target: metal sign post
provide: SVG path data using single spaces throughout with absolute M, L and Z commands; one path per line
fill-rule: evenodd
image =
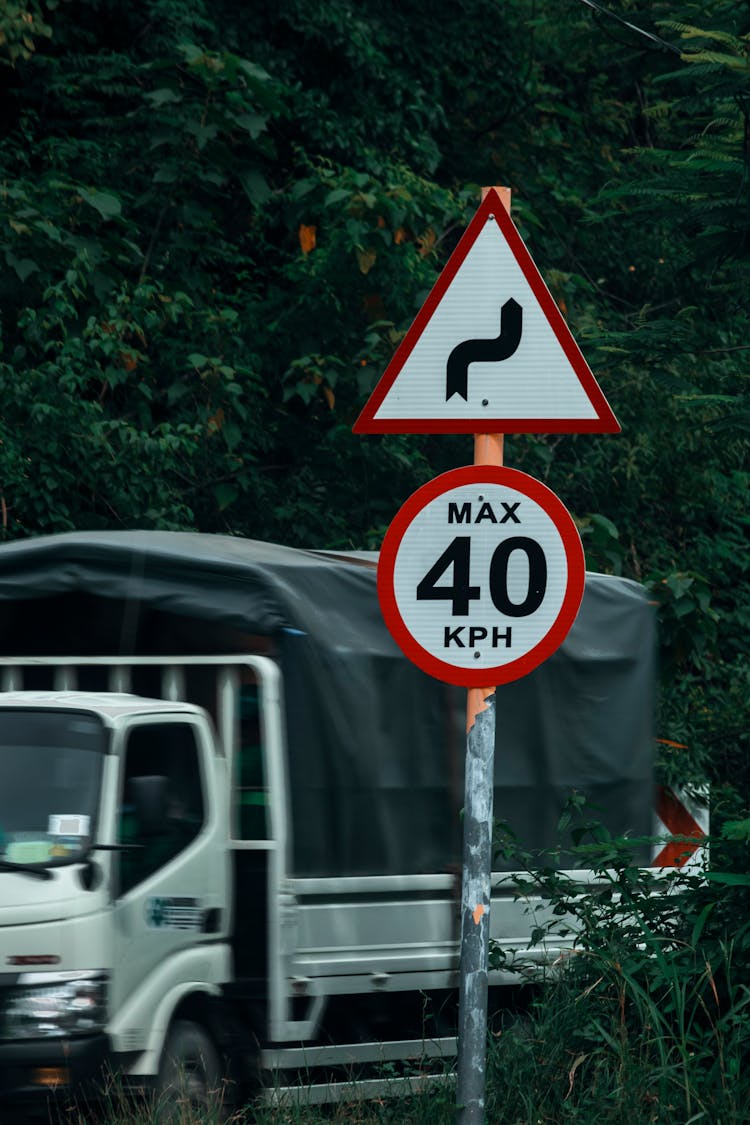
M 468 688 L 463 837 L 458 1049 L 457 1122 L 461 1125 L 481 1125 L 484 1121 L 486 1077 L 488 987 L 492 852 L 494 807 L 495 688 Z M 474 464 L 503 466 L 504 436 L 500 434 L 476 434 L 474 438 Z M 506 213 L 511 211 L 511 192 L 509 188 L 497 187 L 498 196 Z M 477 919 L 478 903 L 486 907 Z M 481 198 L 483 202 L 488 189 L 483 187 Z
M 483 699 L 483 710 L 476 714 L 467 734 L 463 839 L 463 857 L 458 1048 L 457 1120 L 460 1125 L 483 1125 L 485 1117 L 489 947 L 494 785 L 495 694 Z

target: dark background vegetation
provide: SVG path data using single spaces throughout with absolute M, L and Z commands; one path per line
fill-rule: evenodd
M 506 441 L 506 462 L 548 482 L 577 517 L 591 568 L 629 575 L 649 585 L 661 607 L 663 769 L 667 777 L 700 780 L 747 782 L 748 529 L 750 93 L 747 3 L 612 0 L 612 12 L 664 41 L 662 46 L 576 0 L 468 0 L 444 5 L 418 0 L 248 0 L 10 0 L 0 8 L 0 404 L 0 532 L 5 539 L 83 528 L 196 528 L 306 546 L 376 548 L 399 505 L 424 480 L 472 459 L 470 438 L 435 436 L 354 437 L 352 424 L 478 203 L 480 184 L 510 185 L 515 220 L 621 423 L 621 436 L 518 436 Z

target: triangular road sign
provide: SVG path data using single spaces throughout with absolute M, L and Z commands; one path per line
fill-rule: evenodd
M 497 192 L 490 189 L 352 429 L 357 433 L 619 432 L 620 427 Z

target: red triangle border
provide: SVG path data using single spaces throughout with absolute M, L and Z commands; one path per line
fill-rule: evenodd
M 490 188 L 469 224 L 354 425 L 353 432 L 358 434 L 388 433 L 619 433 L 621 428 L 531 256 L 496 191 Z M 596 412 L 596 418 L 580 419 L 506 419 L 488 418 L 462 419 L 376 419 L 375 415 L 397 378 L 485 224 L 491 218 L 497 223 L 566 356 Z

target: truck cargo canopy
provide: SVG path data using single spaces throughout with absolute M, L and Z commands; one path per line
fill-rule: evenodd
M 464 693 L 427 677 L 403 657 L 383 623 L 377 598 L 374 556 L 294 549 L 240 538 L 195 533 L 128 531 L 65 534 L 9 543 L 0 547 L 0 656 L 202 654 L 273 649 L 284 671 L 294 875 L 344 875 L 447 871 L 460 863 L 460 808 L 463 802 Z M 615 834 L 647 835 L 651 830 L 654 655 L 654 617 L 645 591 L 633 581 L 588 573 L 581 611 L 563 647 L 531 675 L 497 690 L 495 816 L 506 819 L 526 848 L 544 850 L 559 845 L 557 821 L 572 788 L 588 795 L 592 813 Z

